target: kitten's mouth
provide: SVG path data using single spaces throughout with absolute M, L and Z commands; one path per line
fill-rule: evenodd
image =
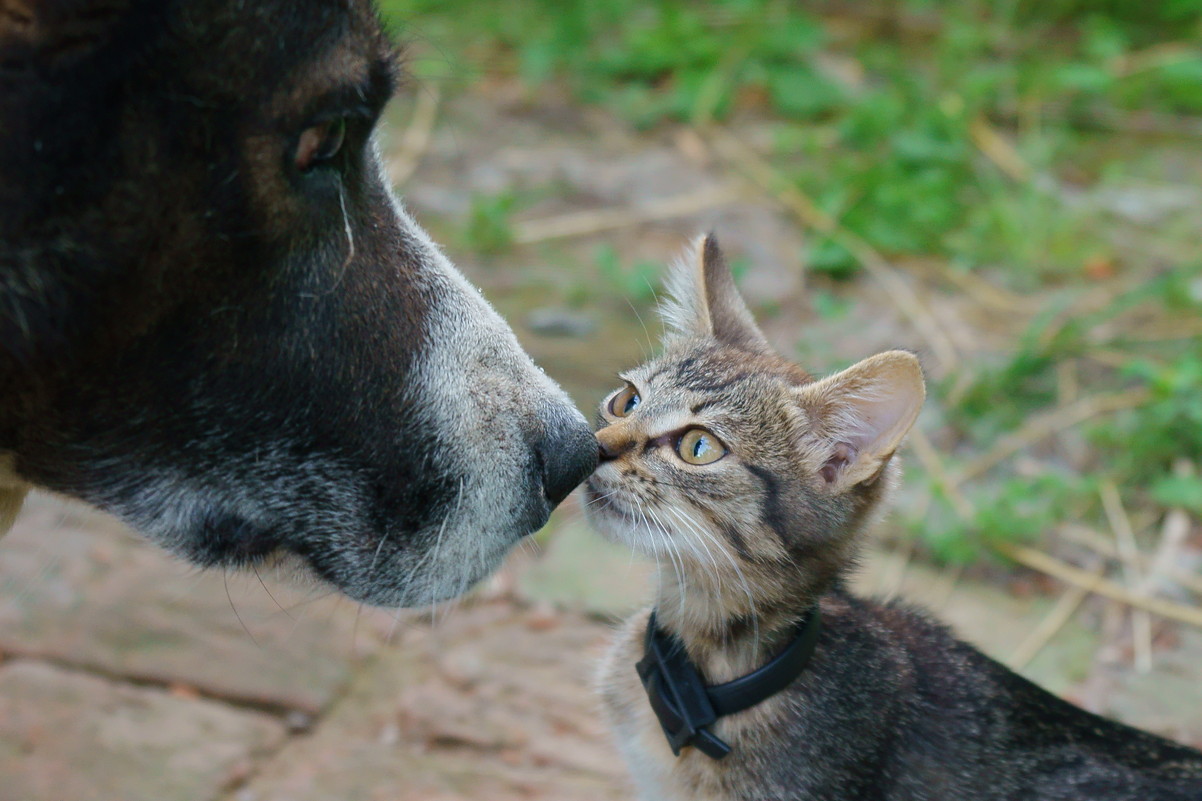
M 591 476 L 584 484 L 584 492 L 586 504 L 586 509 L 595 514 L 608 514 L 620 517 L 625 520 L 633 520 L 638 516 L 622 502 L 618 501 L 616 497 L 616 490 L 604 491 L 595 484 Z

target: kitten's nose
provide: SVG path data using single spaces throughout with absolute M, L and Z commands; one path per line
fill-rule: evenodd
M 603 462 L 613 460 L 632 449 L 634 443 L 632 439 L 621 432 L 614 431 L 612 426 L 600 430 L 596 434 L 599 450 L 599 460 Z

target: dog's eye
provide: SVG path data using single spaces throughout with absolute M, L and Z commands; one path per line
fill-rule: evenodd
M 616 417 L 626 417 L 640 404 L 641 398 L 636 388 L 632 385 L 629 385 L 618 393 L 610 400 L 609 407 L 610 413 Z
M 303 131 L 298 141 L 294 159 L 295 166 L 302 172 L 306 172 L 317 166 L 334 158 L 340 150 L 346 137 L 346 117 L 337 117 L 315 125 Z
M 716 461 L 726 454 L 726 450 L 723 444 L 711 433 L 703 429 L 694 428 L 683 434 L 677 446 L 677 452 L 684 461 L 691 464 L 700 465 L 709 464 Z

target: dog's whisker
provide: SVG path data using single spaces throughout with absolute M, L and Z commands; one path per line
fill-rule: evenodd
M 292 615 L 282 606 L 272 593 L 263 579 L 258 568 L 258 564 L 251 562 L 252 569 L 263 589 L 272 601 L 285 615 L 291 619 Z
M 236 618 L 255 646 L 261 649 L 262 646 L 243 620 L 236 607 L 229 589 L 228 582 L 228 571 L 223 569 L 223 583 L 227 600 Z
M 331 293 L 338 289 L 354 257 L 356 252 L 354 235 L 346 205 L 345 190 L 341 181 L 338 181 L 338 193 L 344 231 L 347 242 L 347 251 L 336 278 L 329 291 Z

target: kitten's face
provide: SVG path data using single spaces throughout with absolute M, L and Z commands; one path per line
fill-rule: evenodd
M 698 341 L 670 350 L 662 357 L 621 375 L 627 384 L 610 395 L 600 406 L 601 429 L 597 434 L 604 455 L 602 463 L 586 485 L 588 508 L 594 522 L 604 534 L 641 552 L 667 559 L 682 558 L 692 563 L 768 562 L 786 559 L 796 530 L 804 525 L 804 504 L 791 509 L 771 500 L 784 492 L 791 497 L 814 492 L 812 470 L 796 447 L 808 421 L 792 395 L 798 383 L 809 379 L 805 374 L 766 355 L 754 355 L 712 342 Z
M 740 298 L 712 239 L 699 241 L 691 261 L 677 268 L 670 287 L 674 298 L 662 311 L 672 330 L 662 356 L 621 376 L 627 383 L 601 403 L 601 463 L 585 487 L 590 518 L 601 533 L 715 586 L 753 579 L 759 586 L 787 576 L 817 579 L 832 577 L 848 563 L 851 538 L 879 504 L 891 455 L 917 415 L 923 396 L 921 372 L 913 355 L 896 351 L 873 357 L 819 382 L 769 348 Z

